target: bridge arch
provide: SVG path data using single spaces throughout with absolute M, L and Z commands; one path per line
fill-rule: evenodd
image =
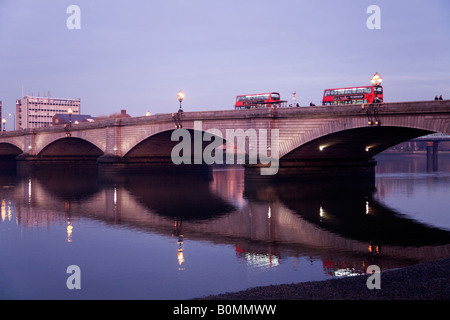
M 170 156 L 172 148 L 178 143 L 176 142 L 171 143 L 171 137 L 173 130 L 162 130 L 164 131 L 157 132 L 143 138 L 133 146 L 127 150 L 123 157 L 126 158 L 133 158 L 156 157 L 165 157 Z
M 155 126 L 155 125 L 151 123 L 147 124 L 137 127 L 132 126 L 126 127 L 122 127 L 121 130 L 122 139 L 121 140 L 121 155 L 124 157 L 129 157 L 136 153 L 136 148 L 142 148 L 142 144 L 146 142 L 149 138 L 154 137 L 165 132 L 172 132 L 175 128 L 174 122 L 171 120 L 168 121 L 162 122 Z M 170 134 L 168 137 L 168 141 L 170 141 Z
M 45 146 L 37 155 L 40 158 L 97 158 L 105 153 L 102 150 L 92 143 L 86 140 L 80 138 L 72 137 L 64 137 L 66 138 L 61 138 L 54 141 Z
M 303 159 L 322 159 L 328 156 L 338 158 L 347 157 L 363 159 L 369 158 L 397 144 L 422 136 L 438 132 L 445 134 L 450 134 L 450 119 L 445 115 L 427 116 L 414 112 L 407 114 L 393 112 L 392 108 L 381 106 L 375 115 L 370 106 L 351 116 L 346 116 L 339 118 L 318 120 L 314 126 L 312 122 L 308 130 L 303 129 L 309 124 L 303 124 L 296 129 L 292 129 L 285 133 L 286 137 L 281 137 L 280 150 L 280 159 L 284 160 Z M 290 124 L 291 120 L 284 119 L 279 122 L 281 126 Z M 397 107 L 393 103 L 393 108 Z
M 23 150 L 18 146 L 12 143 L 2 142 L 0 142 L 0 157 L 14 157 L 19 155 L 23 153 Z
M 87 142 L 95 146 L 99 149 L 104 153 L 106 148 L 106 143 L 98 138 L 98 134 L 85 130 L 87 131 L 75 131 L 71 132 L 71 136 L 67 137 L 66 131 L 60 132 L 52 132 L 46 133 L 36 137 L 33 150 L 36 155 L 39 155 L 43 151 L 54 143 L 60 140 L 65 141 L 64 139 L 70 138 L 82 140 Z M 26 149 L 25 152 L 29 152 Z
M 320 160 L 325 161 L 344 160 L 361 160 L 370 159 L 377 154 L 384 151 L 389 148 L 398 144 L 434 132 L 427 130 L 407 127 L 389 126 L 366 126 L 332 132 L 321 135 L 313 136 L 308 141 L 303 141 L 281 156 L 280 160 Z
M 172 163 L 171 156 L 175 146 L 185 141 L 180 138 L 178 140 L 172 141 L 172 135 L 175 129 L 171 127 L 170 129 L 158 132 L 141 140 L 124 155 L 123 159 L 127 161 L 138 161 L 155 162 Z M 190 136 L 191 156 L 191 165 L 195 162 L 194 158 L 197 154 L 195 148 L 197 142 L 194 141 L 196 134 L 194 129 L 186 128 L 186 129 Z M 206 146 L 216 142 L 214 138 L 212 141 L 203 141 L 203 137 L 206 132 L 202 130 L 200 131 L 196 131 L 201 134 L 201 155 L 202 157 Z M 220 140 L 225 144 L 225 139 Z

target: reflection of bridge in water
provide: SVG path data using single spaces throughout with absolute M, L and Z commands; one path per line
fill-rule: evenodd
M 384 268 L 399 267 L 417 262 L 450 256 L 450 232 L 432 228 L 404 218 L 372 199 L 373 186 L 346 186 L 340 185 L 338 189 L 326 184 L 260 184 L 244 183 L 244 172 L 240 170 L 214 171 L 213 177 L 194 177 L 187 175 L 156 177 L 132 176 L 98 179 L 96 174 L 69 177 L 70 174 L 40 173 L 17 180 L 13 177 L 2 177 L 4 185 L 11 185 L 0 192 L 1 197 L 15 200 L 16 222 L 24 226 L 47 226 L 55 220 L 68 223 L 68 239 L 76 241 L 77 220 L 87 218 L 178 238 L 204 241 L 235 246 L 237 256 L 249 260 L 263 258 L 274 261 L 286 256 L 304 256 L 323 260 L 325 264 L 363 271 L 369 264 L 376 264 Z M 7 218 L 4 213 L 6 204 L 2 204 L 2 219 Z

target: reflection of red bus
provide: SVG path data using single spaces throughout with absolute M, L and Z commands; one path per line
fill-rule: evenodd
M 323 102 L 324 105 L 335 105 L 376 103 L 383 103 L 383 86 L 363 86 L 361 87 L 338 88 L 336 89 L 327 89 L 324 91 Z
M 282 107 L 286 107 L 287 101 L 280 100 L 280 94 L 275 92 L 270 93 L 260 94 L 243 95 L 237 96 L 236 99 L 235 110 L 243 109 L 261 108 Z

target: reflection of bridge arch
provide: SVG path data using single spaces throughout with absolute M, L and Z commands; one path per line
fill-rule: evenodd
M 320 185 L 317 189 L 313 186 L 303 188 L 304 192 L 286 185 L 269 185 L 252 189 L 246 186 L 246 201 L 240 209 L 228 210 L 208 216 L 208 209 L 203 210 L 203 219 L 190 220 L 182 217 L 182 233 L 185 238 L 233 245 L 258 253 L 268 253 L 281 256 L 289 252 L 302 256 L 316 256 L 329 260 L 342 260 L 343 253 L 349 259 L 361 262 L 361 255 L 376 256 L 387 265 L 396 259 L 419 261 L 444 257 L 450 255 L 450 244 L 430 241 L 426 246 L 411 245 L 395 240 L 386 243 L 372 242 L 371 235 L 353 238 L 352 233 L 347 231 L 341 232 L 339 224 L 329 225 L 337 220 L 329 200 L 325 199 L 321 213 L 320 197 L 325 190 Z M 56 215 L 77 213 L 87 218 L 114 224 L 118 224 L 171 236 L 175 223 L 180 220 L 175 210 L 183 210 L 183 202 L 168 214 L 160 208 L 176 201 L 177 189 L 173 188 L 173 196 L 162 200 L 157 192 L 150 199 L 147 195 L 158 188 L 158 180 L 146 185 L 151 176 L 141 178 L 142 182 L 134 190 L 129 188 L 136 183 L 136 179 L 127 180 L 130 176 L 125 176 L 115 181 L 110 181 L 99 188 L 97 180 L 93 177 L 85 181 L 81 175 L 77 181 L 77 197 L 72 196 L 72 186 L 64 184 L 60 176 L 52 174 L 52 180 L 43 176 L 37 180 L 27 178 L 16 188 L 19 210 L 23 214 L 33 215 L 37 212 L 55 212 Z M 217 183 L 218 175 L 209 192 L 227 194 L 217 188 L 228 188 L 227 184 Z M 429 232 L 425 226 L 413 223 L 411 230 Z M 366 211 L 365 196 L 354 203 Z M 214 206 L 222 201 L 211 196 L 211 200 L 204 204 Z M 286 189 L 291 192 L 286 199 L 280 199 L 280 193 L 285 194 Z M 85 183 L 88 184 L 90 194 L 83 193 Z M 304 196 L 300 206 L 294 202 Z M 390 210 L 381 208 L 383 214 L 389 214 Z M 29 221 L 28 216 L 16 221 Z M 47 216 L 42 216 L 45 224 L 49 220 Z M 345 203 L 342 197 L 338 197 L 338 201 Z M 74 230 L 76 236 L 76 224 L 72 224 Z M 191 194 L 197 190 L 193 185 Z M 6 192 L 12 193 L 11 187 Z M 407 222 L 402 225 L 409 227 Z M 137 189 L 144 191 L 136 193 Z M 349 217 L 343 217 L 342 222 Z M 357 226 L 361 231 L 363 226 Z M 226 174 L 221 178 L 227 178 Z

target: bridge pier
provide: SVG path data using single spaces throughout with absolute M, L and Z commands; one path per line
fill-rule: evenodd
M 183 164 L 179 165 L 175 165 L 170 157 L 147 157 L 125 158 L 109 154 L 97 158 L 99 174 L 103 176 L 110 174 L 143 173 L 159 173 L 163 172 L 168 173 L 174 173 L 178 174 L 185 173 L 209 174 L 212 169 L 211 167 L 205 164 L 201 165 L 197 164 L 185 165 Z
M 426 141 L 427 159 L 427 171 L 431 172 L 439 170 L 438 169 L 438 150 L 439 142 L 437 141 L 428 141 L 427 143 Z
M 365 179 L 371 180 L 375 178 L 375 171 L 376 161 L 373 159 L 364 159 L 358 160 L 287 160 L 280 160 L 280 166 L 277 174 L 273 176 L 260 176 L 260 166 L 256 165 L 245 165 L 246 177 L 252 179 L 286 180 L 317 180 L 324 179 L 367 180 Z
M 96 157 L 91 157 L 87 156 L 81 157 L 41 157 L 33 155 L 27 153 L 23 153 L 16 157 L 14 161 L 16 170 L 19 175 L 26 175 L 41 170 L 47 170 L 51 171 L 58 170 L 68 171 L 77 170 L 96 170 L 97 166 Z

